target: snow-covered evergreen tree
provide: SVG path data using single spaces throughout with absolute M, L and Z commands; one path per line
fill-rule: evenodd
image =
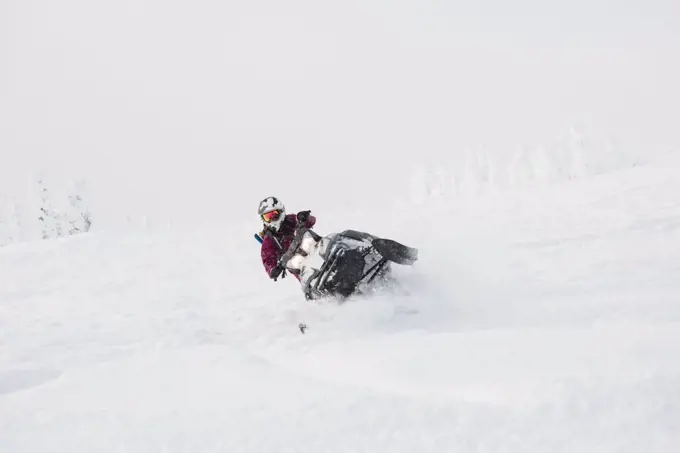
M 63 229 L 61 224 L 62 220 L 61 215 L 54 209 L 50 194 L 43 179 L 38 179 L 37 184 L 40 197 L 40 211 L 38 218 L 40 222 L 42 239 L 47 239 L 61 237 L 63 234 Z
M 91 212 L 85 203 L 83 199 L 85 191 L 85 183 L 81 180 L 73 182 L 68 196 L 69 206 L 69 213 L 68 217 L 69 229 L 69 235 L 84 233 L 88 232 L 90 230 L 92 223 L 92 216 Z

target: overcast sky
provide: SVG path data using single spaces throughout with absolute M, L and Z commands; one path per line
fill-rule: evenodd
M 307 206 L 304 190 L 328 194 L 328 204 L 346 203 L 363 193 L 385 195 L 403 189 L 398 181 L 426 156 L 453 159 L 468 147 L 483 145 L 500 152 L 522 144 L 548 143 L 578 124 L 644 152 L 680 146 L 680 5 L 673 0 L 470 1 L 372 0 L 333 2 L 311 1 L 126 0 L 117 2 L 82 0 L 0 0 L 2 7 L 0 181 L 0 200 L 17 199 L 30 187 L 31 176 L 38 170 L 58 178 L 85 177 L 112 219 L 123 213 L 167 216 L 196 215 L 210 205 L 239 216 L 253 215 L 258 200 L 272 193 L 285 198 L 293 210 Z M 377 188 L 372 180 L 378 172 L 382 183 Z

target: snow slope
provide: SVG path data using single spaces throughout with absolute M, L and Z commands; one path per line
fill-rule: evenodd
M 262 271 L 251 224 L 198 230 L 143 234 L 92 233 L 63 240 L 18 244 L 0 249 L 0 446 L 2 452 L 375 452 L 675 452 L 680 444 L 680 291 L 680 156 L 672 153 L 650 163 L 585 178 L 470 197 L 446 194 L 413 204 L 358 210 L 356 216 L 328 215 L 318 221 L 319 232 L 346 227 L 370 230 L 421 248 L 421 259 L 413 269 L 399 269 L 409 295 L 382 295 L 341 305 L 304 302 L 293 279 L 270 283 Z M 296 329 L 300 321 L 309 325 L 305 336 Z
M 445 2 L 401 1 L 171 1 L 7 0 L 0 7 L 0 315 L 0 453 L 185 452 L 618 452 L 675 453 L 680 443 L 680 205 L 679 158 L 680 134 L 677 122 L 680 99 L 680 11 L 675 0 L 619 1 L 610 0 Z M 255 240 L 254 204 L 269 194 L 283 198 L 291 211 L 313 209 L 321 233 L 347 228 L 362 229 L 420 247 L 421 259 L 413 269 L 399 269 L 408 295 L 382 295 L 341 305 L 304 303 L 293 279 L 271 283 L 263 273 Z M 55 210 L 64 211 L 69 196 L 81 195 L 94 220 L 90 234 L 39 242 L 43 186 Z M 296 327 L 302 321 L 310 327 L 303 336 Z

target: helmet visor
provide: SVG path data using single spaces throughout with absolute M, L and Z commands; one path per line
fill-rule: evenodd
M 281 215 L 281 211 L 279 210 L 275 210 L 262 214 L 261 218 L 265 223 L 269 223 L 275 221 L 279 219 Z

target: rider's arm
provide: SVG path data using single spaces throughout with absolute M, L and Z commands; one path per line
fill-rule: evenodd
M 279 257 L 278 248 L 273 238 L 266 236 L 263 241 L 261 248 L 261 256 L 262 262 L 268 275 L 271 277 L 272 270 L 276 267 Z

